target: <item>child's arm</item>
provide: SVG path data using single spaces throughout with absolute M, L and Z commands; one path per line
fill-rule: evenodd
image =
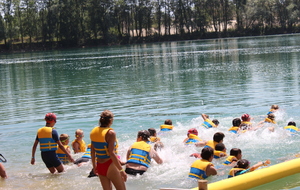
M 72 147 L 74 151 L 75 154 L 80 152 L 79 145 L 79 143 L 78 142 L 74 142 L 72 145 Z
M 208 115 L 204 114 L 201 115 L 204 121 L 209 118 Z
M 36 140 L 35 141 L 32 148 L 32 153 L 31 164 L 34 165 L 35 161 L 35 154 L 37 146 L 39 142 L 40 141 Z
M 153 149 L 151 147 L 150 152 L 150 156 L 155 160 L 157 164 L 162 164 L 163 162 L 163 161 L 159 156 L 157 152 Z
M 206 175 L 209 176 L 213 175 L 217 175 L 217 171 L 213 165 L 208 165 L 206 169 Z
M 96 165 L 96 159 L 94 146 L 95 145 L 91 144 L 91 157 L 93 168 L 94 173 L 97 175 L 98 173 Z
M 271 163 L 270 160 L 266 160 L 265 162 L 259 162 L 251 167 L 250 170 L 251 171 L 253 171 L 262 166 L 266 166 Z
M 183 143 L 185 143 L 189 138 L 188 137 L 184 139 Z
M 71 153 L 69 145 L 66 149 L 66 150 L 70 155 Z
M 206 145 L 207 141 L 201 141 L 194 144 L 196 145 L 194 146 L 198 147 L 202 147 Z

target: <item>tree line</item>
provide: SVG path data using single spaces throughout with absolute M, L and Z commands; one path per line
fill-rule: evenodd
M 142 42 L 189 39 L 254 35 L 263 35 L 285 33 L 294 33 L 300 31 L 298 26 L 300 15 L 300 0 L 1 0 L 0 5 L 0 40 L 5 48 L 11 50 L 15 48 L 32 48 L 33 46 L 41 48 L 74 47 L 89 45 L 112 44 L 122 44 Z

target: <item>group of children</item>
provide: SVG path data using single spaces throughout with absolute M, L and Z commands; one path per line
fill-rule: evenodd
M 219 168 L 231 167 L 228 178 L 243 174 L 254 170 L 262 166 L 270 164 L 269 160 L 255 164 L 251 167 L 249 161 L 242 158 L 242 151 L 237 148 L 232 148 L 229 155 L 227 155 L 225 146 L 223 142 L 225 135 L 221 132 L 215 132 L 212 140 L 204 141 L 198 136 L 198 129 L 192 128 L 187 131 L 187 136 L 184 140 L 183 143 L 189 146 L 203 147 L 200 153 L 191 154 L 190 156 L 197 158 L 190 167 L 190 171 L 188 177 L 196 179 L 205 179 L 212 175 L 217 175 Z M 91 147 L 98 154 L 97 149 L 90 144 L 86 144 L 83 139 L 85 133 L 80 129 L 75 130 L 75 139 L 69 146 L 70 138 L 68 134 L 62 134 L 58 137 L 57 131 L 53 127 L 56 122 L 56 115 L 52 113 L 48 113 L 45 117 L 46 122 L 46 126 L 39 129 L 32 150 L 32 155 L 31 164 L 35 163 L 34 157 L 36 149 L 38 143 L 40 143 L 40 148 L 43 161 L 51 173 L 64 171 L 63 164 L 73 163 L 79 166 L 85 162 L 89 162 L 92 158 L 91 151 Z M 142 175 L 150 167 L 151 159 L 153 159 L 159 164 L 164 163 L 157 151 L 165 147 L 158 135 L 161 133 L 168 133 L 168 131 L 172 131 L 174 127 L 171 120 L 167 119 L 160 127 L 160 131 L 158 134 L 154 128 L 150 128 L 147 130 L 138 131 L 136 142 L 131 145 L 128 150 L 126 156 L 126 162 L 121 162 L 118 156 L 118 163 L 125 169 L 120 169 L 120 173 L 124 179 L 123 170 L 126 174 L 133 175 Z M 250 130 L 255 130 L 264 126 L 265 123 L 269 123 L 276 124 L 275 119 L 275 112 L 279 109 L 277 105 L 273 105 L 267 115 L 267 117 L 256 126 L 252 126 L 250 114 L 244 114 L 239 118 L 232 119 L 232 126 L 228 131 L 233 133 L 240 134 Z M 201 126 L 207 129 L 212 128 L 217 128 L 220 122 L 215 119 L 211 120 L 208 115 L 202 113 L 203 123 Z M 291 121 L 283 128 L 295 134 L 299 130 L 296 126 L 296 122 Z M 215 167 L 211 160 L 224 158 L 224 162 L 222 163 L 222 167 Z M 84 152 L 83 156 L 74 161 L 71 155 L 71 148 L 74 152 L 74 154 Z M 100 121 L 101 119 L 110 121 L 111 126 L 113 116 L 101 116 Z M 114 143 L 114 154 L 117 154 L 118 143 L 116 139 Z M 96 176 L 94 162 L 93 168 L 88 177 Z M 3 166 L 0 162 L 0 171 L 1 177 L 6 177 L 6 174 L 1 171 Z M 92 131 L 91 133 L 91 142 L 94 143 L 95 139 L 92 138 Z M 56 156 L 60 161 L 53 160 Z M 269 127 L 270 132 L 275 130 L 270 127 Z M 112 129 L 105 125 L 103 128 Z
M 265 166 L 271 163 L 269 159 L 264 162 L 260 162 L 250 167 L 249 161 L 245 159 L 242 159 L 242 151 L 237 148 L 231 148 L 229 157 L 226 153 L 226 148 L 223 142 L 223 138 L 226 136 L 221 132 L 214 133 L 213 140 L 209 141 L 204 141 L 198 136 L 198 132 L 196 128 L 188 129 L 187 138 L 182 142 L 188 145 L 192 144 L 198 147 L 204 147 L 200 153 L 194 153 L 189 155 L 196 158 L 200 158 L 200 160 L 196 160 L 191 166 L 189 176 L 191 178 L 204 179 L 211 175 L 217 175 L 217 170 L 224 167 L 219 167 L 216 169 L 212 163 L 212 159 L 218 159 L 223 157 L 227 157 L 222 166 L 229 166 L 234 167 L 229 171 L 228 178 L 243 174 L 248 172 L 253 171 L 261 166 Z M 233 125 L 228 131 L 236 134 L 240 134 L 250 130 L 256 130 L 262 127 L 266 124 L 276 124 L 275 117 L 275 112 L 279 109 L 278 105 L 272 105 L 265 119 L 257 124 L 257 126 L 253 126 L 251 122 L 251 118 L 249 114 L 243 114 L 241 118 L 237 118 L 233 119 L 232 124 Z M 218 127 L 219 122 L 216 120 L 210 120 L 206 114 L 201 114 L 204 121 L 202 125 L 205 128 L 209 128 Z M 296 127 L 296 123 L 294 121 L 290 121 L 284 128 L 293 134 L 297 133 L 300 130 Z M 273 132 L 275 128 L 271 125 L 267 125 L 269 130 Z

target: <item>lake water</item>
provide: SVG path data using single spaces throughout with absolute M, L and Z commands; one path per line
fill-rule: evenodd
M 125 154 L 129 146 L 135 142 L 137 131 L 150 128 L 158 129 L 165 119 L 171 119 L 175 127 L 174 131 L 159 136 L 166 147 L 159 153 L 165 163 L 161 165 L 153 164 L 143 176 L 133 177 L 129 176 L 126 185 L 128 190 L 152 190 L 164 187 L 183 188 L 193 188 L 198 184 L 187 178 L 190 165 L 195 159 L 188 156 L 192 153 L 200 152 L 201 148 L 187 147 L 182 144 L 188 129 L 196 126 L 202 139 L 211 140 L 214 133 L 220 131 L 225 133 L 224 143 L 228 150 L 237 147 L 243 151 L 243 158 L 248 159 L 252 165 L 270 158 L 273 165 L 295 157 L 300 150 L 298 145 L 300 141 L 300 136 L 290 136 L 282 129 L 291 119 L 300 125 L 300 88 L 300 35 L 280 35 L 276 36 L 236 38 L 156 43 L 149 44 L 79 49 L 56 51 L 8 54 L 0 54 L 0 76 L 1 80 L 0 103 L 1 126 L 0 137 L 0 152 L 8 161 L 5 165 L 9 179 L 0 180 L 0 189 L 75 189 L 79 188 L 90 189 L 101 189 L 99 178 L 86 178 L 92 166 L 89 164 L 79 167 L 67 164 L 65 173 L 52 175 L 48 172 L 37 150 L 35 166 L 30 164 L 31 150 L 38 128 L 44 126 L 44 115 L 49 112 L 55 112 L 58 117 L 56 128 L 59 133 L 68 133 L 74 139 L 74 131 L 79 128 L 83 129 L 85 134 L 84 140 L 89 143 L 89 133 L 98 122 L 99 114 L 107 108 L 115 114 L 113 127 L 117 134 L 121 159 L 125 161 Z M 278 125 L 273 133 L 264 128 L 238 136 L 227 132 L 233 119 L 247 113 L 253 117 L 253 123 L 256 124 L 263 119 L 272 104 L 279 104 L 280 110 L 275 114 Z M 300 186 L 300 173 L 255 189 L 293 189 Z M 213 119 L 218 119 L 221 123 L 217 129 L 205 129 L 200 127 L 202 122 L 201 113 L 206 113 Z M 208 178 L 209 183 L 227 178 L 227 170 L 219 172 L 219 175 Z M 213 164 L 217 165 L 222 162 L 214 159 Z M 73 155 L 75 159 L 82 155 Z

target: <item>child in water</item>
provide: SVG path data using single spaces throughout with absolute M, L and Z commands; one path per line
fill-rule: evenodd
M 220 143 L 216 144 L 214 152 L 214 159 L 217 159 L 227 156 L 226 152 L 226 148 L 224 144 L 223 143 Z
M 71 154 L 70 148 L 68 144 L 69 144 L 69 135 L 65 134 L 61 134 L 60 136 L 60 140 L 66 151 L 70 154 Z M 64 164 L 68 164 L 69 162 L 69 161 L 66 154 L 63 151 L 59 146 L 58 149 L 57 148 L 56 153 L 58 157 L 61 161 Z
M 235 163 L 242 158 L 242 151 L 240 149 L 236 148 L 232 148 L 230 151 L 230 157 L 229 155 L 223 164 L 224 165 L 232 165 L 230 164 Z
M 190 168 L 189 176 L 190 178 L 199 179 L 205 179 L 212 175 L 217 175 L 217 171 L 212 163 L 211 163 L 213 159 L 214 151 L 211 147 L 206 147 L 208 148 L 203 148 L 201 152 L 201 160 L 199 159 L 193 162 Z
M 241 119 L 240 118 L 236 118 L 232 120 L 232 127 L 229 129 L 227 130 L 232 133 L 237 134 L 241 124 Z
M 169 131 L 173 130 L 174 126 L 172 124 L 172 120 L 169 119 L 165 120 L 165 121 L 163 125 L 160 125 L 160 131 Z
M 86 144 L 84 140 L 83 141 L 84 134 L 83 130 L 79 129 L 78 128 L 75 132 L 75 136 L 76 138 L 72 143 L 72 147 L 74 151 L 75 154 L 81 152 L 85 152 L 86 150 Z
M 289 123 L 288 121 L 288 125 L 284 127 L 284 129 L 289 131 L 290 133 L 295 134 L 300 130 L 296 127 L 296 123 L 294 121 L 290 121 Z
M 196 143 L 202 141 L 202 139 L 198 137 L 198 133 L 197 129 L 193 128 L 192 128 L 188 130 L 187 134 L 187 138 L 184 139 L 183 143 L 185 143 L 187 145 Z
M 271 125 L 269 124 L 273 125 L 268 127 L 269 131 L 274 132 L 275 128 L 274 129 L 274 125 L 271 124 L 276 124 L 275 117 L 276 116 L 272 113 L 271 113 L 269 114 L 268 114 L 266 118 L 264 118 L 266 119 L 258 123 L 258 125 L 255 129 L 255 130 L 262 127 L 266 124 L 267 125 Z
M 219 124 L 219 121 L 217 119 L 211 120 L 210 120 L 208 115 L 204 114 L 201 114 L 202 117 L 204 121 L 202 124 L 202 126 L 206 128 L 206 129 L 213 128 L 217 128 Z
M 236 166 L 230 170 L 228 177 L 229 178 L 243 174 L 249 172 L 253 171 L 262 166 L 266 166 L 271 163 L 270 160 L 266 160 L 265 162 L 259 162 L 256 164 L 250 167 L 249 165 L 250 165 L 249 161 L 245 159 L 242 159 L 238 161 Z
M 162 149 L 164 146 L 162 142 L 161 142 L 159 137 L 157 137 L 157 134 L 155 129 L 153 128 L 149 128 L 148 130 L 150 134 L 149 143 L 154 143 L 154 150 L 157 151 L 158 149 Z
M 268 115 L 272 113 L 275 113 L 278 109 L 279 111 L 279 106 L 277 105 L 272 105 L 268 113 L 266 114 Z

